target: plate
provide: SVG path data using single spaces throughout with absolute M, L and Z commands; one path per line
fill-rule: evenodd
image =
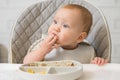
M 63 60 L 59 61 L 46 61 L 36 62 L 28 64 L 21 65 L 19 68 L 18 72 L 17 72 L 19 77 L 23 78 L 21 79 L 30 80 L 73 80 L 77 79 L 81 76 L 83 72 L 83 68 L 81 63 L 77 61 L 71 60 Z

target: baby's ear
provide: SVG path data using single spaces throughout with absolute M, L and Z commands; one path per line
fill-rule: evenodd
M 85 32 L 81 32 L 78 38 L 77 43 L 79 43 L 83 41 L 87 36 L 87 33 Z

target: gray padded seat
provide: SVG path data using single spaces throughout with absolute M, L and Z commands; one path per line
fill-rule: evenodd
M 95 7 L 91 4 L 83 0 L 42 0 L 41 2 L 34 4 L 27 8 L 20 16 L 17 20 L 17 21 L 14 27 L 10 44 L 10 51 L 9 58 L 9 62 L 16 63 L 22 63 L 23 61 L 23 59 L 27 52 L 29 48 L 32 44 L 33 43 L 40 38 L 42 34 L 47 34 L 48 27 L 49 27 L 52 21 L 54 14 L 58 8 L 62 7 L 63 5 L 70 4 L 77 4 L 81 5 L 85 7 L 92 13 L 93 17 L 93 24 L 89 33 L 88 37 L 86 38 L 89 42 L 95 49 L 96 53 L 97 56 L 107 58 L 110 60 L 111 48 L 111 41 L 108 27 L 104 18 L 103 14 Z

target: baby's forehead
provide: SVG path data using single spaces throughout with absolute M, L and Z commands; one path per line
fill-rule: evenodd
M 65 7 L 58 9 L 59 10 L 55 13 L 54 18 L 54 19 L 58 19 L 59 17 L 62 18 L 60 17 L 65 18 L 70 18 L 76 20 L 81 20 L 82 15 L 81 17 L 81 11 L 80 11 L 76 9 L 70 9 L 72 8 L 68 9 L 70 8 L 63 8 Z
M 81 11 L 81 9 L 75 8 L 71 9 L 73 8 L 69 8 L 61 7 L 63 8 L 59 8 L 57 11 L 57 12 L 62 10 L 67 11 L 67 10 L 72 11 L 82 12 Z
M 80 16 L 82 16 L 80 15 L 84 13 L 80 10 L 78 9 L 70 9 L 72 8 L 68 9 L 70 8 L 63 8 L 65 7 L 58 9 L 56 13 L 55 12 L 55 16 L 60 14 L 63 13 L 69 14 L 67 13 L 71 14 L 74 14 Z M 75 15 L 71 15 L 73 16 Z

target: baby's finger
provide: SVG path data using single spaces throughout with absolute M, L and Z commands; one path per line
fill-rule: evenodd
M 54 46 L 52 47 L 57 48 L 61 46 L 58 44 L 54 44 Z
M 100 65 L 101 63 L 101 58 L 98 58 L 97 64 Z
M 55 37 L 49 42 L 50 45 L 54 45 L 57 39 L 57 36 L 53 36 Z
M 105 61 L 102 57 L 101 62 L 99 65 L 104 65 L 105 63 Z
M 52 35 L 47 35 L 49 36 L 45 39 L 48 41 L 51 41 L 54 37 L 56 35 L 50 34 Z
M 52 46 L 52 49 L 56 48 L 56 46 Z
M 94 60 L 94 63 L 97 64 L 98 64 L 98 58 L 97 56 Z
M 51 34 L 58 35 L 58 32 L 54 31 L 51 32 L 53 33 Z

